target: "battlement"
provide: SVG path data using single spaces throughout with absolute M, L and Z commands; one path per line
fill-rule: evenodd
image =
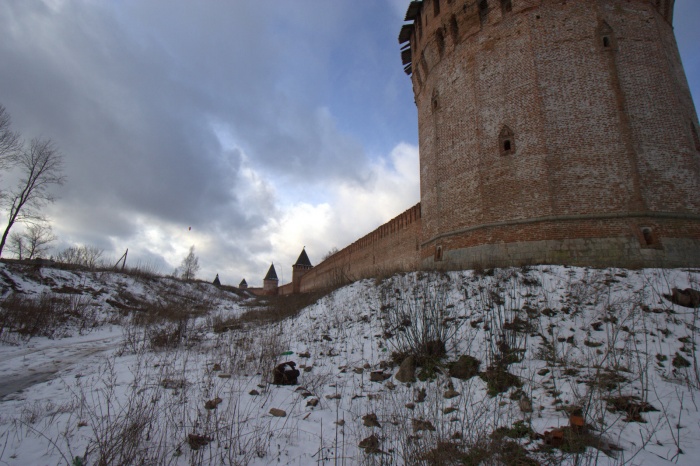
M 421 217 L 420 202 L 388 222 L 353 243 L 347 247 L 348 252 L 355 252 L 368 246 L 407 227 L 420 219 Z
M 405 17 L 406 22 L 400 31 L 398 39 L 401 46 L 401 57 L 405 73 L 413 78 L 415 92 L 419 92 L 432 68 L 456 47 L 460 43 L 498 24 L 534 10 L 542 4 L 544 0 L 420 0 L 410 2 Z M 651 11 L 656 10 L 665 21 L 672 23 L 675 0 L 626 0 L 626 3 L 647 4 Z M 507 27 L 517 28 L 520 24 L 514 19 Z M 591 8 L 588 2 L 584 2 L 586 8 Z M 536 13 L 535 18 L 540 19 Z

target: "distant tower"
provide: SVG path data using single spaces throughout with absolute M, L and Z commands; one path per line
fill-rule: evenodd
M 239 289 L 244 290 L 248 288 L 248 285 L 245 279 L 244 280 L 243 278 L 238 287 Z
M 300 288 L 301 278 L 313 268 L 304 247 L 295 264 L 293 266 L 293 274 L 292 278 L 293 288 L 293 293 L 300 293 Z
M 276 294 L 278 289 L 278 278 L 273 264 L 272 263 L 263 281 L 263 289 L 266 294 Z
M 216 276 L 213 282 L 213 285 L 218 286 L 216 287 L 221 286 L 221 282 L 220 281 L 219 276 L 217 273 Z
M 700 266 L 700 126 L 681 62 L 672 25 L 674 0 L 428 0 L 411 2 L 399 38 L 405 70 L 411 76 L 418 115 L 422 223 L 421 264 L 426 267 L 455 268 L 545 263 L 603 266 Z

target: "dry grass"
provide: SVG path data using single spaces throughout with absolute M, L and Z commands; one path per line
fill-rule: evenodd
M 305 308 L 314 304 L 323 297 L 327 295 L 328 291 L 307 293 L 283 296 L 272 296 L 260 297 L 246 305 L 252 308 L 239 316 L 226 318 L 214 317 L 212 325 L 214 332 L 219 333 L 225 332 L 231 330 L 241 329 L 247 326 L 261 324 L 273 324 L 296 316 Z
M 79 295 L 61 295 L 53 293 L 43 293 L 37 296 L 29 296 L 18 293 L 11 293 L 0 303 L 0 337 L 5 337 L 7 333 L 12 332 L 24 338 L 28 339 L 32 337 L 41 336 L 52 338 L 59 337 L 66 333 L 68 328 L 72 326 L 77 327 L 82 331 L 95 325 L 95 318 L 89 307 L 87 299 Z

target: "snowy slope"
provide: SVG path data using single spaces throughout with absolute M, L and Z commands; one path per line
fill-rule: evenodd
M 214 333 L 215 323 L 254 310 L 256 302 L 202 283 L 186 284 L 170 279 L 142 279 L 111 273 L 81 273 L 47 269 L 29 272 L 4 266 L 0 272 L 6 295 L 13 289 L 36 295 L 61 288 L 88 297 L 95 316 L 89 329 L 74 322 L 63 331 L 69 338 L 24 338 L 4 332 L 0 354 L 0 445 L 0 461 L 6 464 L 136 464 L 535 464 L 696 464 L 700 453 L 700 414 L 696 405 L 700 380 L 697 368 L 698 310 L 674 305 L 662 296 L 675 288 L 699 288 L 700 272 L 681 270 L 601 270 L 547 266 L 445 274 L 411 273 L 384 280 L 366 280 L 341 288 L 292 317 L 278 322 L 243 320 L 226 332 Z M 446 357 L 423 358 L 414 382 L 402 383 L 395 378 L 399 363 L 421 342 L 437 336 L 445 338 Z M 284 361 L 294 361 L 301 372 L 298 385 L 272 385 L 271 369 Z M 450 365 L 466 354 L 479 360 L 478 375 L 465 379 L 450 376 Z M 162 302 L 192 311 L 173 320 L 144 318 L 147 313 L 164 315 Z M 286 306 L 283 297 L 268 305 Z M 271 409 L 284 411 L 284 417 L 271 414 Z M 177 333 L 175 342 L 161 337 Z

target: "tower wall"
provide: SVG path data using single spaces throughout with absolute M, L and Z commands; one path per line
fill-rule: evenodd
M 462 268 L 480 264 L 507 265 L 534 262 L 624 266 L 664 265 L 677 266 L 700 265 L 700 145 L 697 141 L 698 121 L 672 30 L 673 0 L 510 0 L 440 0 L 422 2 L 411 37 L 411 70 L 419 123 L 422 222 L 421 263 L 424 267 Z

